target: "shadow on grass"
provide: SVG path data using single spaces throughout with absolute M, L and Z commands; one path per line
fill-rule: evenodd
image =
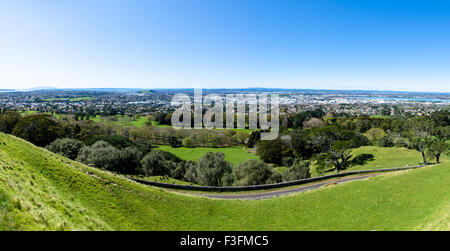
M 359 165 L 363 165 L 367 164 L 367 162 L 376 160 L 374 159 L 374 154 L 369 154 L 365 153 L 357 156 L 350 162 L 352 162 L 351 165 L 354 166 Z

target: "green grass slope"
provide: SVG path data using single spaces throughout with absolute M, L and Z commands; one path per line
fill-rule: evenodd
M 176 194 L 134 183 L 121 177 L 73 162 L 11 136 L 0 134 L 0 230 L 449 230 L 450 190 L 450 164 L 446 163 L 432 167 L 381 176 L 367 180 L 353 182 L 286 197 L 257 201 L 236 201 L 214 200 Z
M 358 148 L 352 150 L 353 158 L 361 154 L 372 154 L 375 159 L 367 161 L 364 165 L 358 165 L 350 167 L 345 171 L 372 170 L 390 168 L 400 167 L 415 166 L 421 165 L 423 161 L 421 155 L 418 151 L 405 148 L 401 147 L 389 147 L 367 146 L 362 147 Z M 314 162 L 311 167 L 311 172 L 313 177 L 321 175 L 316 171 L 317 166 Z M 450 159 L 446 156 L 442 156 L 442 161 L 446 163 Z M 331 174 L 330 172 L 325 174 Z

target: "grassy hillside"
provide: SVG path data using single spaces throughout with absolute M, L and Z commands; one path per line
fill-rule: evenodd
M 244 147 L 238 147 L 216 148 L 201 147 L 193 148 L 189 148 L 183 147 L 177 148 L 173 148 L 170 146 L 159 146 L 159 149 L 170 152 L 185 160 L 191 160 L 196 161 L 206 153 L 209 152 L 221 152 L 225 154 L 225 160 L 226 160 L 234 164 L 238 164 L 244 161 L 252 159 L 258 159 L 259 157 L 250 152 L 250 150 Z
M 391 148 L 372 146 L 368 146 L 359 148 L 353 150 L 353 156 L 357 156 L 361 154 L 374 154 L 374 161 L 367 161 L 367 164 L 355 166 L 349 169 L 351 170 L 360 170 L 379 169 L 393 167 L 416 166 L 422 164 L 423 161 L 421 155 L 418 151 L 400 147 L 389 147 Z
M 390 174 L 362 181 L 357 181 L 292 196 L 259 201 L 235 201 L 213 200 L 175 194 L 137 184 L 115 175 L 79 164 L 53 154 L 14 137 L 0 134 L 0 230 L 143 230 L 348 230 L 450 230 L 450 182 L 450 163 L 395 174 Z
M 367 161 L 364 165 L 359 165 L 353 166 L 345 171 L 369 170 L 389 168 L 398 167 L 415 166 L 420 165 L 423 161 L 421 155 L 418 151 L 404 148 L 400 147 L 388 147 L 368 146 L 352 149 L 353 158 L 361 154 L 372 154 L 375 159 Z M 312 177 L 319 176 L 319 174 L 316 170 L 316 166 L 314 162 L 311 168 Z M 441 158 L 444 162 L 449 160 L 448 157 L 444 156 Z

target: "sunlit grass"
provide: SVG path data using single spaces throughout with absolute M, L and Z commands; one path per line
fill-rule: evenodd
M 12 136 L 0 134 L 0 230 L 449 230 L 450 181 L 450 162 L 424 168 L 376 177 L 371 179 L 332 186 L 301 194 L 259 201 L 241 201 L 215 200 L 177 194 L 135 183 L 122 177 L 74 162 L 44 150 Z

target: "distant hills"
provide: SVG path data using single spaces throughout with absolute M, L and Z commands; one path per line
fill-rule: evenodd
M 329 89 L 295 89 L 273 88 L 250 87 L 252 88 L 204 88 L 203 91 L 210 92 L 281 92 L 291 92 L 310 93 L 325 94 L 329 93 L 344 94 L 355 94 L 359 95 L 382 94 L 429 94 L 450 95 L 450 92 L 424 92 L 404 91 L 382 90 L 343 90 L 335 89 L 337 90 Z M 193 88 L 65 88 L 43 87 L 34 87 L 36 88 L 24 89 L 0 89 L 0 92 L 47 92 L 78 91 L 101 92 L 123 92 L 121 93 L 134 92 L 153 91 L 158 92 L 193 91 Z

